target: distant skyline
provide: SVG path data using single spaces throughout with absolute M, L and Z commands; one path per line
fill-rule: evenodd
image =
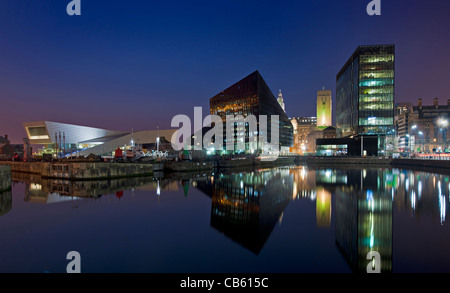
M 436 96 L 441 104 L 446 104 L 449 98 L 450 36 L 450 1 L 434 0 L 425 1 L 413 0 L 382 1 L 382 16 L 368 16 L 365 9 L 370 0 L 238 1 L 106 1 L 82 0 L 82 16 L 68 16 L 65 12 L 69 1 L 45 0 L 38 1 L 4 0 L 0 5 L 0 136 L 8 134 L 12 143 L 21 143 L 25 133 L 21 122 L 46 120 L 122 131 L 160 129 L 170 128 L 171 118 L 178 114 L 193 115 L 193 106 L 203 106 L 205 115 L 209 115 L 209 98 L 258 69 L 276 97 L 281 88 L 288 117 L 315 116 L 317 91 L 323 88 L 331 90 L 335 106 L 336 75 L 359 45 L 384 44 L 396 44 L 396 102 L 416 102 L 421 97 L 424 105 L 431 104 Z

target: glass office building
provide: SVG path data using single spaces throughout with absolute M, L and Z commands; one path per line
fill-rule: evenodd
M 361 134 L 386 134 L 393 129 L 394 121 L 395 55 L 395 45 L 372 45 L 370 46 L 359 46 L 337 75 L 336 80 L 336 124 L 338 128 L 342 129 L 342 135 L 347 136 Z
M 210 99 L 210 110 L 211 114 L 220 116 L 224 124 L 224 149 L 226 144 L 226 140 L 233 140 L 236 145 L 238 137 L 245 137 L 245 148 L 242 152 L 249 153 L 256 151 L 262 151 L 263 146 L 259 143 L 255 148 L 249 143 L 250 139 L 249 127 L 241 122 L 236 123 L 234 132 L 236 137 L 230 138 L 226 138 L 226 119 L 227 115 L 241 115 L 246 118 L 249 115 L 254 115 L 258 120 L 258 132 L 260 128 L 259 119 L 260 115 L 267 115 L 267 137 L 270 143 L 271 135 L 271 115 L 278 115 L 279 123 L 279 142 L 277 151 L 284 152 L 289 152 L 289 147 L 293 147 L 293 127 L 289 119 L 270 89 L 258 71 L 256 71 L 218 94 Z M 236 147 L 235 150 L 240 152 Z

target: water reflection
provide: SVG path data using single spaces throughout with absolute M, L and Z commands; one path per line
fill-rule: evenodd
M 331 212 L 332 208 L 331 203 L 331 196 L 332 198 L 331 192 L 327 190 L 323 187 L 318 187 L 317 189 L 316 204 L 316 215 L 317 227 L 324 228 L 329 228 L 331 224 Z
M 210 198 L 209 222 L 210 226 L 253 254 L 260 256 L 265 245 L 278 224 L 283 225 L 294 212 L 305 212 L 305 205 L 313 216 L 306 212 L 313 224 L 312 228 L 303 222 L 295 223 L 295 228 L 302 227 L 302 235 L 289 234 L 273 240 L 289 244 L 294 236 L 300 239 L 300 243 L 309 243 L 307 238 L 327 233 L 334 233 L 329 244 L 343 264 L 358 272 L 365 272 L 370 260 L 365 259 L 369 251 L 378 251 L 381 257 L 380 268 L 383 273 L 393 271 L 394 210 L 412 217 L 419 222 L 426 216 L 434 221 L 431 228 L 447 225 L 446 211 L 448 207 L 450 184 L 448 175 L 418 171 L 394 169 L 314 169 L 301 166 L 231 173 L 229 172 L 186 176 L 178 178 L 163 178 L 141 177 L 114 180 L 96 181 L 80 181 L 46 180 L 36 176 L 13 173 L 13 181 L 25 182 L 25 202 L 53 203 L 74 199 L 97 199 L 105 195 L 116 197 L 120 200 L 128 190 L 150 191 L 158 196 L 164 196 L 164 192 L 169 191 L 177 192 L 177 196 L 188 197 L 192 189 L 197 189 Z M 0 194 L 0 216 L 8 213 L 12 206 L 11 192 Z M 291 210 L 291 214 L 285 212 L 289 205 L 302 203 L 302 208 Z M 441 230 L 431 235 L 440 241 L 446 237 Z M 309 249 L 316 249 L 315 247 L 304 244 Z M 312 250 L 311 254 L 321 252 Z
M 198 182 L 196 187 L 205 192 L 212 199 L 211 212 L 211 226 L 256 254 L 259 254 L 277 222 L 281 222 L 283 211 L 291 199 L 293 190 L 293 177 L 290 173 L 290 169 L 273 169 L 259 172 L 222 174 L 211 177 L 209 182 Z
M 178 182 L 174 180 L 148 177 L 135 177 L 97 181 L 76 181 L 53 179 L 45 179 L 37 175 L 17 173 L 13 173 L 12 179 L 16 182 L 21 182 L 25 183 L 25 201 L 33 203 L 43 203 L 48 204 L 69 201 L 76 199 L 97 199 L 107 195 L 112 195 L 119 199 L 123 197 L 125 190 L 139 190 L 156 192 L 157 195 L 160 195 L 162 191 L 179 191 Z
M 431 215 L 432 219 L 439 222 L 440 225 L 444 225 L 446 218 L 446 210 L 448 209 L 449 191 L 450 189 L 449 176 L 443 175 L 416 171 L 414 172 L 402 170 L 393 170 L 389 177 L 390 183 L 396 191 L 392 196 L 398 209 L 407 211 L 415 217 L 420 218 L 427 215 Z
M 370 261 L 366 259 L 369 252 L 374 251 L 378 252 L 381 257 L 380 263 L 381 267 L 381 272 L 390 272 L 392 269 L 392 247 L 393 239 L 392 235 L 393 214 L 391 193 L 385 188 L 386 172 L 378 170 L 367 170 L 351 170 L 333 171 L 337 177 L 346 178 L 346 184 L 342 183 L 335 183 L 335 193 L 336 221 L 335 226 L 336 244 L 351 268 L 355 271 L 366 272 L 367 265 Z
M 284 210 L 291 200 L 315 200 L 317 229 L 335 229 L 335 245 L 353 271 L 365 272 L 370 261 L 366 258 L 370 251 L 376 251 L 381 255 L 380 266 L 381 272 L 391 272 L 393 267 L 393 207 L 410 210 L 412 216 L 419 216 L 424 213 L 430 214 L 443 225 L 445 220 L 449 190 L 450 186 L 448 176 L 417 171 L 407 171 L 396 169 L 309 169 L 305 167 L 295 167 L 244 173 L 220 174 L 213 176 L 206 182 L 198 183 L 197 187 L 212 198 L 211 217 L 211 226 L 256 254 L 259 254 L 274 228 L 276 223 L 282 219 Z M 334 215 L 334 227 L 330 226 Z
M 6 214 L 11 210 L 12 206 L 12 191 L 10 190 L 8 191 L 0 192 L 0 216 L 2 216 Z

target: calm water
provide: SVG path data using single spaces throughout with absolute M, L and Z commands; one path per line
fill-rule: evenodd
M 81 272 L 154 272 L 173 273 L 216 272 L 222 273 L 335 272 L 365 271 L 369 261 L 365 259 L 369 251 L 380 252 L 382 270 L 392 272 L 450 272 L 450 224 L 447 212 L 449 208 L 449 175 L 394 169 L 314 169 L 300 166 L 238 173 L 195 174 L 194 178 L 170 179 L 139 178 L 96 182 L 67 182 L 55 180 L 43 180 L 39 177 L 14 174 L 12 191 L 0 194 L 0 272 L 65 272 L 68 261 L 65 257 L 69 251 L 78 251 L 81 255 Z

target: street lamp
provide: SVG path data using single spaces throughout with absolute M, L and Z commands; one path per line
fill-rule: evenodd
M 449 121 L 445 118 L 440 118 L 437 122 L 440 127 L 441 127 L 441 131 L 443 132 L 443 148 L 444 150 L 447 149 L 447 144 L 446 137 L 447 127 L 449 123 Z
M 408 138 L 408 153 L 411 153 L 411 149 L 412 147 L 414 151 L 415 144 L 414 147 L 411 143 L 411 130 L 416 130 L 418 126 L 415 124 L 414 123 L 408 131 L 408 134 L 406 135 Z M 414 140 L 414 145 L 415 143 L 415 135 L 413 136 Z
M 438 124 L 443 127 L 447 127 L 449 122 L 447 119 L 441 118 L 438 120 Z

